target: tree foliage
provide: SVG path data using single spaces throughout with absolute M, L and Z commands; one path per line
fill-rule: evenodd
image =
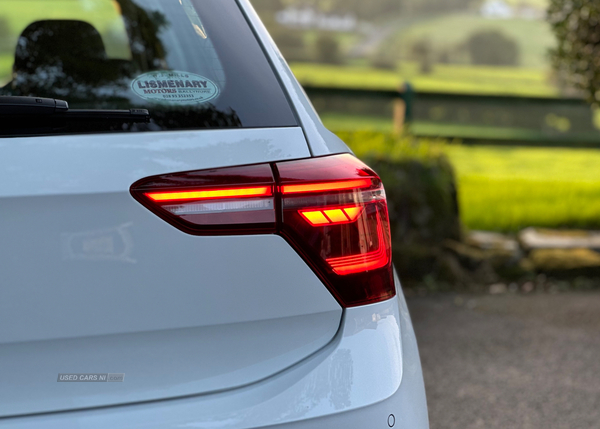
M 277 25 L 273 25 L 270 30 L 270 33 L 283 55 L 287 61 L 306 61 L 308 58 L 305 43 L 303 36 L 303 32 L 298 30 L 288 29 Z
M 433 70 L 433 48 L 432 44 L 430 40 L 426 38 L 415 41 L 411 48 L 411 58 L 414 60 L 419 62 L 420 70 L 421 74 L 430 74 Z
M 600 2 L 596 0 L 552 0 L 548 12 L 548 18 L 558 42 L 558 47 L 551 52 L 552 63 L 560 78 L 576 88 L 583 91 L 592 103 L 600 104 Z
M 472 63 L 479 65 L 506 66 L 516 66 L 519 62 L 519 47 L 517 43 L 503 34 L 502 32 L 494 30 L 486 30 L 473 33 L 467 42 L 467 47 L 470 54 Z
M 318 63 L 339 64 L 342 62 L 339 44 L 336 38 L 332 35 L 328 33 L 323 32 L 318 35 L 315 48 L 316 50 L 316 59 Z

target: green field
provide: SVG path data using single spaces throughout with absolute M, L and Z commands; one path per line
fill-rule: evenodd
M 441 137 L 453 139 L 465 139 L 519 141 L 541 142 L 548 138 L 539 130 L 518 128 L 470 125 L 453 123 L 440 123 L 420 121 L 416 121 L 410 124 L 410 132 L 417 136 L 434 138 Z M 321 118 L 326 127 L 331 130 L 357 131 L 365 130 L 389 133 L 393 132 L 393 124 L 392 119 L 379 116 L 371 116 L 351 115 L 339 113 L 323 113 Z M 597 142 L 597 135 L 590 137 L 590 142 Z
M 393 130 L 393 122 L 391 117 L 388 118 L 379 116 L 350 115 L 342 113 L 326 113 L 320 115 L 321 119 L 327 128 L 333 131 L 360 131 L 364 130 L 381 132 L 386 133 L 391 133 Z
M 548 74 L 544 69 L 511 67 L 497 67 L 462 65 L 440 64 L 435 65 L 432 73 L 426 75 L 420 74 L 416 63 L 403 63 L 397 72 L 393 71 L 373 69 L 367 66 L 341 66 L 305 63 L 292 63 L 291 67 L 298 80 L 305 85 L 374 89 L 398 89 L 404 82 L 409 81 L 417 91 L 471 94 L 515 95 L 528 96 L 553 97 L 559 95 L 559 90 L 549 82 Z
M 467 228 L 488 230 L 515 231 L 528 226 L 583 228 L 600 228 L 600 176 L 597 171 L 600 164 L 600 150 L 583 149 L 465 146 L 450 146 L 446 146 L 446 151 L 456 171 L 459 187 L 459 196 L 462 219 Z

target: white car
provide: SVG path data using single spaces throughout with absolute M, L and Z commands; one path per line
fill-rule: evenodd
M 266 428 L 428 429 L 426 399 L 416 341 L 399 281 L 393 270 L 386 198 L 379 176 L 356 158 L 342 141 L 326 130 L 248 0 L 7 0 L 0 2 L 0 21 L 6 30 L 0 52 L 0 212 L 0 428 L 86 428 L 237 429 Z

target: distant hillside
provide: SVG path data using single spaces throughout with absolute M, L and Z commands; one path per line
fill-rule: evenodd
M 381 48 L 393 50 L 401 58 L 408 59 L 413 45 L 419 41 L 426 40 L 430 43 L 435 59 L 445 55 L 450 56 L 464 44 L 471 35 L 479 31 L 499 31 L 517 44 L 520 52 L 520 65 L 526 67 L 547 68 L 549 63 L 548 56 L 548 50 L 555 46 L 556 42 L 551 32 L 550 25 L 545 21 L 518 19 L 487 19 L 474 14 L 459 13 L 446 15 L 416 23 L 408 28 L 400 30 L 387 41 Z
M 392 70 L 399 64 L 409 61 L 422 63 L 425 74 L 433 64 L 460 64 L 507 65 L 548 70 L 549 66 L 548 51 L 555 46 L 555 40 L 545 19 L 545 10 L 548 0 L 303 0 L 251 0 L 287 59 L 293 62 L 320 62 L 342 64 L 363 65 L 365 61 L 377 68 Z M 478 60 L 473 49 L 473 38 L 487 32 L 495 32 L 497 58 L 502 57 L 502 53 L 512 52 L 510 61 Z M 316 24 L 330 20 L 334 21 L 347 18 L 350 14 L 353 25 L 346 29 Z M 301 20 L 281 20 L 282 15 L 301 17 Z M 490 46 L 484 37 L 479 46 Z M 306 24 L 308 14 L 313 24 Z

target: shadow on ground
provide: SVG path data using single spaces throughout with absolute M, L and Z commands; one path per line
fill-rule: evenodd
M 407 299 L 419 343 L 427 391 L 431 429 L 514 428 L 567 429 L 600 427 L 600 292 L 592 293 L 539 294 L 527 295 L 441 295 Z

